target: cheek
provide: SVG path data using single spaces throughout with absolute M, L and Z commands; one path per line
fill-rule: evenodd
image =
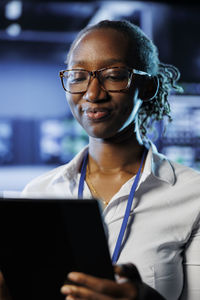
M 134 96 L 132 95 L 127 95 L 127 97 L 124 97 L 123 101 L 120 102 L 121 106 L 120 110 L 123 115 L 124 113 L 124 116 L 128 116 L 131 112 L 133 109 L 135 100 L 134 102 Z
M 121 114 L 121 118 L 120 118 L 122 122 L 123 123 L 130 119 L 131 122 L 131 119 L 129 118 L 133 118 L 133 116 L 132 114 L 134 110 L 134 108 L 138 100 L 138 93 L 137 89 L 132 89 L 134 90 L 130 90 L 128 94 L 123 98 L 123 102 L 121 102 L 121 109 L 120 107 Z M 121 125 L 123 125 L 122 123 Z M 135 120 L 135 117 L 134 118 Z
M 73 95 L 74 96 L 67 94 L 66 93 L 66 98 L 71 111 L 71 112 L 76 119 L 79 120 L 79 107 L 78 103 L 79 101 L 79 97 L 76 95 L 77 96 Z

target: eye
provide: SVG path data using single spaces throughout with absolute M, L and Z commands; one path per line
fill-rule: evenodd
M 116 81 L 122 81 L 127 80 L 128 76 L 128 74 L 126 70 L 117 70 L 111 69 L 113 70 L 106 70 L 106 71 L 103 75 L 102 73 L 103 80 Z
M 80 83 L 86 81 L 87 81 L 88 77 L 88 76 L 87 72 L 81 71 L 69 71 L 66 77 L 67 80 L 72 84 Z

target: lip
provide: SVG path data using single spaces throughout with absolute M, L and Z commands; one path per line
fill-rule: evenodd
M 83 109 L 84 114 L 87 118 L 88 119 L 95 122 L 99 122 L 107 119 L 111 116 L 112 110 L 111 108 L 99 107 L 91 107 Z

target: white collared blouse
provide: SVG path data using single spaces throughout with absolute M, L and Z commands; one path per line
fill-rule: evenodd
M 144 169 L 139 181 L 136 191 L 134 200 L 118 263 L 124 263 L 131 262 L 136 265 L 144 282 L 157 290 L 168 300 L 200 300 L 200 173 L 192 169 L 170 161 L 163 155 L 157 152 L 155 147 L 152 143 L 145 162 Z M 80 175 L 79 170 L 84 154 L 87 150 L 87 146 L 70 162 L 47 173 L 31 181 L 25 188 L 22 194 L 24 196 L 44 196 L 72 198 L 77 198 Z M 108 230 L 108 242 L 111 254 L 112 256 L 123 218 L 129 193 L 134 179 L 134 177 L 127 181 L 113 197 L 103 212 L 104 219 Z M 85 182 L 84 192 L 83 194 L 84 198 L 92 198 L 91 192 Z

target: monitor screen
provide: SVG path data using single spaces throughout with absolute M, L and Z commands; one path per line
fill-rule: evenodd
M 82 148 L 88 144 L 88 137 L 77 121 L 72 117 L 64 118 L 45 119 L 40 122 L 39 129 L 39 160 L 41 163 L 48 164 L 55 163 L 60 164 L 65 163 L 72 159 Z
M 179 96 L 175 95 L 170 97 L 171 111 L 173 122 L 166 126 L 166 131 L 160 141 L 161 143 L 161 152 L 165 154 L 171 159 L 175 161 L 196 169 L 200 171 L 200 99 L 198 96 L 184 95 Z
M 14 133 L 13 125 L 12 121 L 7 119 L 3 120 L 4 119 L 0 120 L 0 164 L 2 165 L 6 164 L 13 163 L 14 158 L 13 149 L 13 131 Z

